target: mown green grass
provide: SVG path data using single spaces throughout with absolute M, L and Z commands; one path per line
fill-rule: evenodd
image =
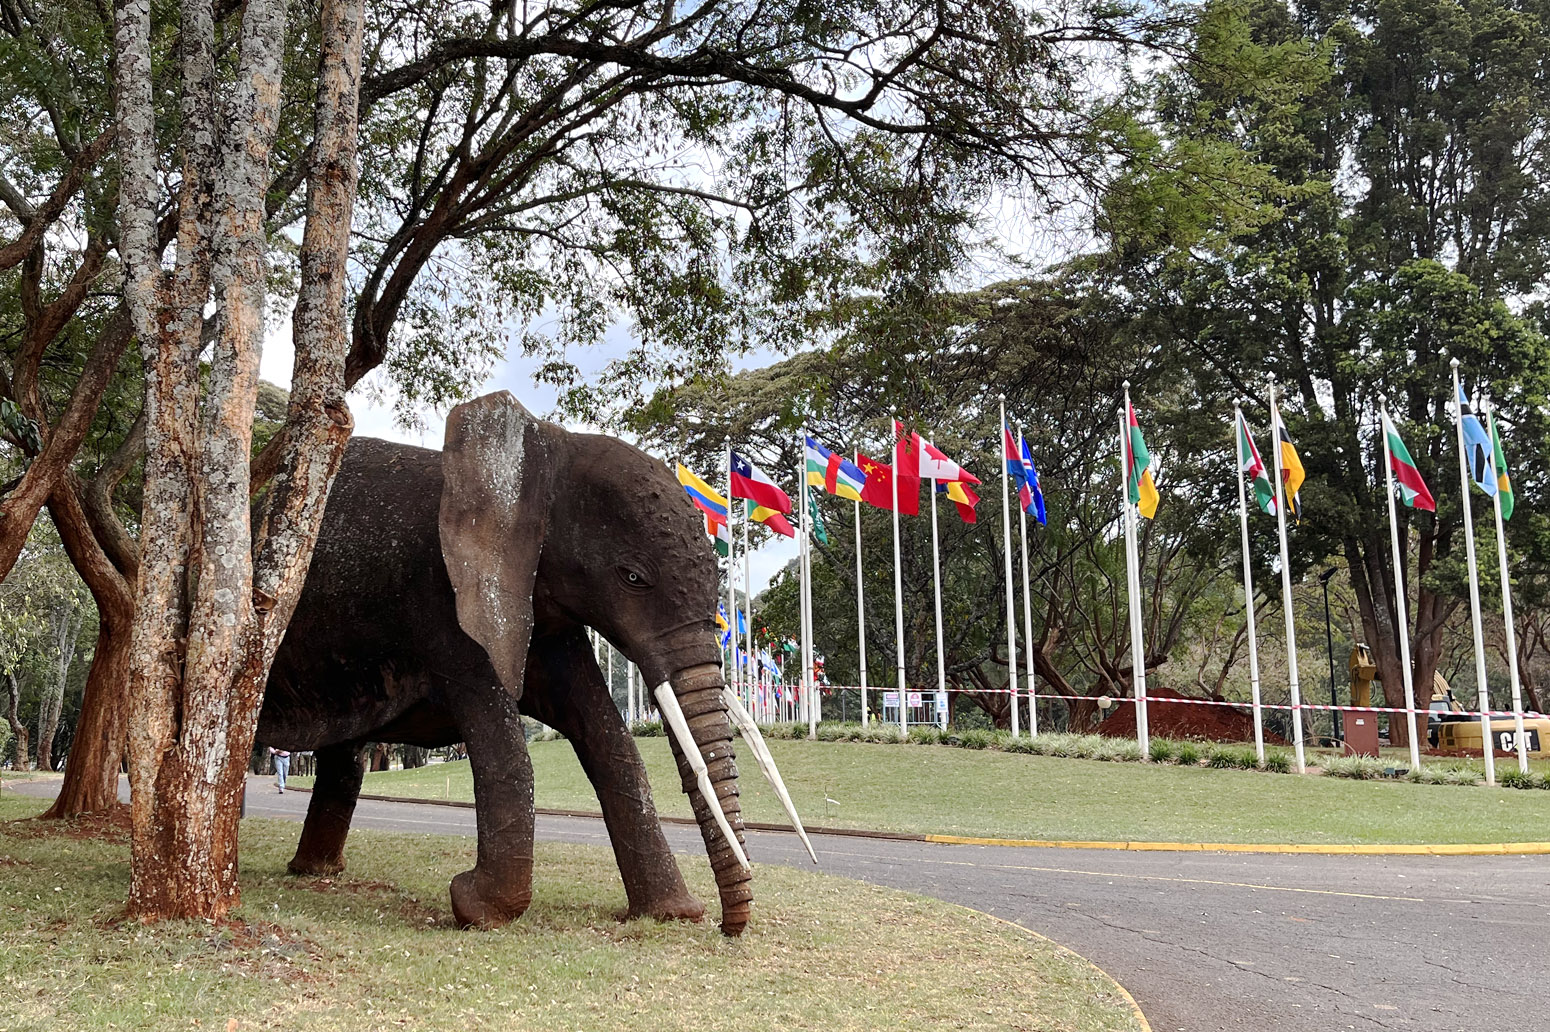
M 1271 774 L 1244 771 L 1042 757 L 942 747 L 771 740 L 769 744 L 806 824 L 895 831 L 1034 839 L 1322 843 L 1464 843 L 1550 840 L 1550 792 L 1512 791 Z M 567 742 L 533 742 L 537 806 L 596 811 L 596 799 Z M 365 792 L 423 798 L 472 799 L 472 785 L 467 762 L 367 775 Z M 636 739 L 645 760 L 660 813 L 690 815 L 665 738 Z M 782 823 L 785 819 L 774 795 L 750 760 L 741 763 L 744 812 L 749 820 Z
M 299 832 L 295 823 L 249 819 L 242 830 L 243 906 L 225 926 L 185 923 L 146 927 L 120 920 L 128 879 L 127 845 L 66 834 L 53 822 L 14 821 L 40 811 L 41 800 L 0 798 L 0 869 L 0 1027 L 9 1031 L 285 1029 L 289 1032 L 357 1032 L 392 1029 L 465 1030 L 994 1029 L 1118 1032 L 1138 1025 L 1113 983 L 1074 956 L 992 919 L 929 899 L 790 869 L 757 866 L 755 918 L 741 939 L 724 939 L 715 926 L 616 920 L 626 901 L 609 851 L 594 847 L 540 844 L 533 908 L 519 922 L 496 932 L 463 932 L 452 927 L 445 891 L 449 878 L 472 863 L 472 839 L 353 831 L 348 874 L 337 880 L 291 878 L 282 872 Z M 681 860 L 694 891 L 714 901 L 714 888 L 704 861 Z

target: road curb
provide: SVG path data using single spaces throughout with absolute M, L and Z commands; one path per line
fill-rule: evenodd
M 1550 842 L 1462 844 L 1319 844 L 1203 843 L 1136 841 L 1045 840 L 1019 840 L 930 834 L 922 837 L 925 842 L 940 844 L 1151 852 L 1204 852 L 1327 855 L 1423 855 L 1446 856 L 1534 855 L 1550 855 Z
M 952 845 L 1149 852 L 1204 852 L 1321 855 L 1415 855 L 1448 856 L 1550 855 L 1550 842 L 1459 844 L 1304 844 L 1070 840 L 1014 839 L 892 832 L 821 826 L 805 826 L 809 834 Z M 471 809 L 475 804 L 465 801 L 362 794 L 359 799 L 399 803 L 416 803 Z M 601 820 L 598 812 L 537 807 L 536 814 Z M 792 833 L 789 825 L 745 821 L 747 830 Z M 661 815 L 659 819 L 662 823 L 696 826 L 693 818 Z M 291 791 L 310 792 L 311 788 L 297 787 Z

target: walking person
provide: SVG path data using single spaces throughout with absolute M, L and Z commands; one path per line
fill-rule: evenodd
M 273 758 L 277 787 L 280 794 L 284 794 L 290 761 L 290 753 L 285 750 L 280 750 L 270 747 L 268 751 Z

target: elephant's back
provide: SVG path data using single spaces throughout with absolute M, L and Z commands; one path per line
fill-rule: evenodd
M 352 438 L 332 488 L 303 591 L 271 671 L 260 727 L 300 748 L 358 738 L 427 696 L 431 686 L 423 658 L 432 642 L 442 651 L 467 641 L 456 629 L 455 600 L 441 554 L 438 525 L 442 477 L 440 452 L 369 438 Z
M 385 588 L 431 561 L 441 564 L 438 523 L 443 478 L 440 452 L 372 438 L 353 438 L 349 443 L 327 503 L 309 580 L 316 574 L 325 574 L 324 583 L 316 585 L 328 592 Z

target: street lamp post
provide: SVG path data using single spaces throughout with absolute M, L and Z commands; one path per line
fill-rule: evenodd
M 1336 568 L 1330 568 L 1321 573 L 1320 579 L 1323 589 L 1326 624 L 1326 640 L 1329 668 L 1329 687 L 1331 706 L 1338 706 L 1335 683 L 1335 665 L 1333 655 L 1332 636 L 1329 599 L 1329 581 L 1336 572 Z M 1337 742 L 1343 740 L 1343 724 L 1339 710 L 1331 709 L 1332 731 Z

